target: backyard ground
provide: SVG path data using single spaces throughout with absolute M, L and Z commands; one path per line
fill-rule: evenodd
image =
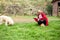
M 46 27 L 42 27 L 37 25 L 37 23 L 32 19 L 37 16 L 13 16 L 12 18 L 14 19 L 15 23 L 13 26 L 5 26 L 4 24 L 0 25 L 0 40 L 60 40 L 60 18 L 54 17 L 48 17 L 49 21 L 49 25 Z
M 13 16 L 14 21 L 17 22 L 35 22 L 33 18 L 37 17 L 35 16 Z M 48 20 L 51 21 L 56 20 L 60 20 L 58 17 L 48 17 Z

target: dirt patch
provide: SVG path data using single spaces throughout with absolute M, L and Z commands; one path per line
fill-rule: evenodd
M 19 17 L 15 17 L 13 18 L 15 22 L 34 22 L 34 19 L 33 18 L 29 18 Z

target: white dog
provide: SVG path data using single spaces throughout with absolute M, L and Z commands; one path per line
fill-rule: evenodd
M 0 24 L 1 24 L 5 23 L 6 27 L 8 25 L 13 25 L 14 23 L 13 19 L 11 17 L 2 15 L 1 17 L 0 15 Z

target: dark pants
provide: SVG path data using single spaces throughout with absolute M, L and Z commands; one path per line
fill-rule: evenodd
M 46 20 L 41 21 L 40 19 L 38 22 L 38 25 L 41 25 L 43 23 L 45 26 L 46 24 Z

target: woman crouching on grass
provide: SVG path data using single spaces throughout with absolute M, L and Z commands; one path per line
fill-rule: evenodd
M 38 17 L 33 19 L 39 24 L 37 25 L 44 26 L 42 25 L 48 26 L 48 19 L 43 11 L 39 10 L 38 11 L 37 16 Z

